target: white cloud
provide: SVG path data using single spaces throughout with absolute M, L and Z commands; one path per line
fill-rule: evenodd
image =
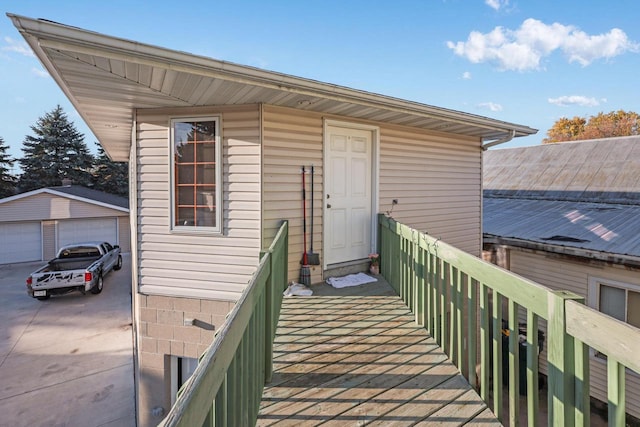
M 599 106 L 599 101 L 591 96 L 591 98 L 584 96 L 574 95 L 569 96 L 561 96 L 557 98 L 549 98 L 547 102 L 560 106 L 564 106 L 575 105 L 588 107 Z
M 491 102 L 486 102 L 478 104 L 479 109 L 480 108 L 489 110 L 493 112 L 498 112 L 503 110 L 503 109 L 502 105 Z
M 498 10 L 505 6 L 509 5 L 509 0 L 485 0 L 485 4 L 494 9 L 494 10 Z
M 472 77 L 471 73 L 467 71 L 463 73 L 462 78 L 465 80 L 470 80 Z
M 2 47 L 2 51 L 14 52 L 22 55 L 31 57 L 35 57 L 35 56 L 31 49 L 26 42 L 20 42 L 13 39 L 9 37 L 5 37 L 4 40 L 6 45 Z
M 45 70 L 44 70 L 37 68 L 32 68 L 32 73 L 39 77 L 41 77 L 45 78 L 49 77 L 49 73 Z
M 585 66 L 598 59 L 608 59 L 622 54 L 628 51 L 635 52 L 639 51 L 639 45 L 629 39 L 622 30 L 615 28 L 604 34 L 596 35 L 589 35 L 573 26 L 567 26 L 557 23 L 549 25 L 535 19 L 526 19 L 518 29 L 514 30 L 497 27 L 490 32 L 485 34 L 474 30 L 470 33 L 466 42 L 461 41 L 457 42 L 448 41 L 447 45 L 456 55 L 464 57 L 473 63 L 482 63 L 487 62 L 495 64 L 500 70 L 513 70 L 522 71 L 540 69 L 541 60 L 558 50 L 562 51 L 570 63 L 577 62 Z

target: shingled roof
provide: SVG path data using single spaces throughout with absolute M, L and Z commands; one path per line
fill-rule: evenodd
M 129 205 L 129 201 L 128 198 L 104 192 L 100 191 L 77 185 L 69 185 L 65 186 L 47 187 L 50 189 L 57 192 L 95 201 L 128 209 Z

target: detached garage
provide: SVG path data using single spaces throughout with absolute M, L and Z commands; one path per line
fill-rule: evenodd
M 123 252 L 130 252 L 130 235 L 128 199 L 126 198 L 78 186 L 74 185 L 39 189 L 0 200 L 0 264 L 47 260 L 54 257 L 58 248 L 67 244 L 85 241 L 106 241 L 120 246 Z

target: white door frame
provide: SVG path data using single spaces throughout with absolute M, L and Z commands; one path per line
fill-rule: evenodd
M 370 131 L 372 135 L 371 178 L 371 223 L 370 227 L 371 237 L 371 243 L 370 252 L 375 252 L 377 244 L 377 217 L 379 202 L 379 160 L 380 129 L 378 126 L 366 124 L 341 121 L 330 119 L 324 119 L 323 128 L 323 173 L 327 173 L 328 155 L 328 142 L 329 128 L 343 128 Z M 326 178 L 323 177 L 322 207 L 323 217 L 323 229 L 322 233 L 323 239 L 323 269 L 326 270 L 328 266 L 327 262 L 328 240 L 326 237 L 327 230 L 326 223 L 327 213 L 326 190 Z

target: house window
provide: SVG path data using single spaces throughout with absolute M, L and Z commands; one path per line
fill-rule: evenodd
M 638 285 L 595 278 L 590 278 L 589 285 L 589 305 L 594 308 L 614 318 L 627 323 L 635 327 L 640 328 L 640 285 Z M 604 355 L 597 353 L 597 357 L 604 357 Z
M 171 356 L 171 405 L 175 404 L 178 392 L 182 386 L 193 374 L 198 364 L 198 358 L 193 358 Z
M 186 230 L 200 230 L 221 232 L 221 187 L 222 168 L 221 163 L 220 120 L 216 117 L 204 118 L 176 118 L 171 121 L 172 173 L 172 228 Z

